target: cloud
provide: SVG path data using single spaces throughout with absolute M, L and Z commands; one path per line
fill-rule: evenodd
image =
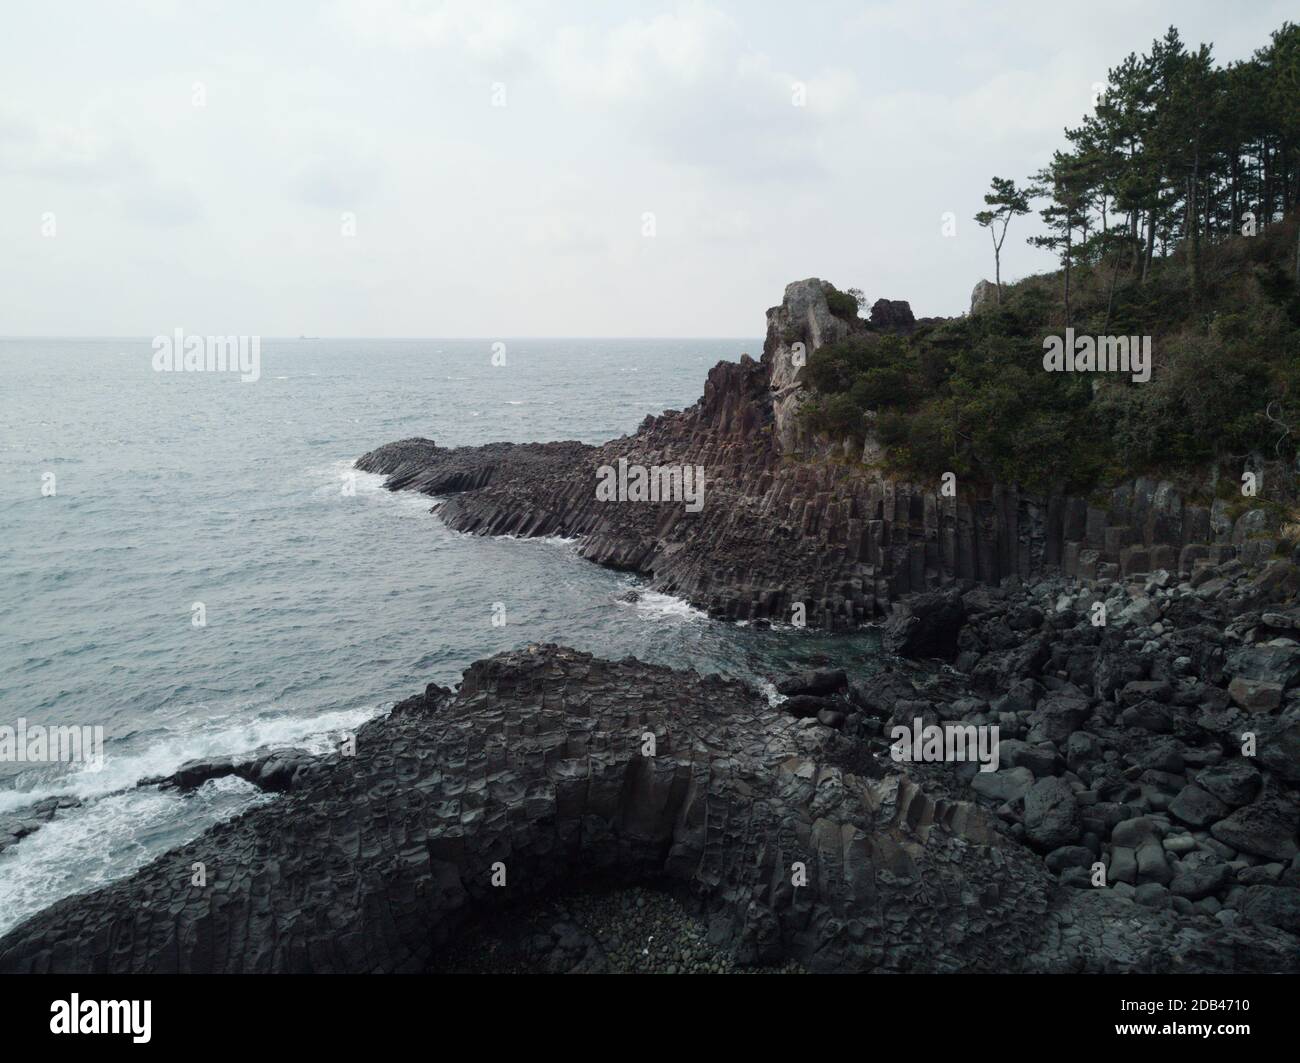
M 717 8 L 691 4 L 649 19 L 635 18 L 602 32 L 570 26 L 558 31 L 545 54 L 545 71 L 572 105 L 603 113 L 628 136 L 642 141 L 668 161 L 706 167 L 749 179 L 787 178 L 804 179 L 822 169 L 823 138 L 829 122 L 851 107 L 858 90 L 854 76 L 846 70 L 832 68 L 794 72 L 779 68 L 763 53 L 749 47 L 733 17 Z
M 497 58 L 525 42 L 528 19 L 517 4 L 508 4 L 492 0 L 337 0 L 329 10 L 330 21 L 345 34 L 364 43 L 408 50 L 426 48 L 461 50 L 479 58 Z
M 0 173 L 44 179 L 96 183 L 118 180 L 143 173 L 146 167 L 138 151 L 101 115 L 98 121 L 85 114 L 76 124 L 45 121 L 8 110 L 0 114 Z
M 349 155 L 331 153 L 327 156 L 318 158 L 303 166 L 289 184 L 289 192 L 295 198 L 306 205 L 330 209 L 343 209 L 356 208 L 372 200 L 381 180 L 380 173 L 375 166 Z
M 172 227 L 196 221 L 204 216 L 202 205 L 193 192 L 186 185 L 149 179 L 124 189 L 122 200 L 124 215 L 134 221 L 151 226 Z
M 525 223 L 525 242 L 542 253 L 555 253 L 567 255 L 593 255 L 602 254 L 608 250 L 609 241 L 605 232 L 587 213 L 564 213 L 556 215 L 537 215 Z

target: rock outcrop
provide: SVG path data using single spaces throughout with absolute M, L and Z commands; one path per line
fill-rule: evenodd
M 808 445 L 807 434 L 799 424 L 798 413 L 805 396 L 802 384 L 802 369 L 811 353 L 826 344 L 845 339 L 851 332 L 851 324 L 832 314 L 827 301 L 824 282 L 814 277 L 787 285 L 782 304 L 767 310 L 767 330 L 762 360 L 767 370 L 776 447 L 780 453 L 796 453 Z
M 996 283 L 981 279 L 975 286 L 972 292 L 970 304 L 970 311 L 972 315 L 980 312 L 985 309 L 996 306 L 998 301 L 998 289 Z
M 185 793 L 195 790 L 211 780 L 231 776 L 240 778 L 269 793 L 282 793 L 302 786 L 313 772 L 323 769 L 324 763 L 320 757 L 299 749 L 277 749 L 243 755 L 208 758 L 188 762 L 169 775 L 141 779 L 136 786 L 156 786 L 162 789 L 173 789 Z
M 997 816 L 945 793 L 941 775 L 933 789 L 885 761 L 861 757 L 859 745 L 833 729 L 787 715 L 746 684 L 626 660 L 612 663 L 557 646 L 535 646 L 478 662 L 467 671 L 458 694 L 433 687 L 358 730 L 354 756 L 333 755 L 283 797 L 222 824 L 114 885 L 58 903 L 0 938 L 0 972 L 366 972 L 426 970 L 476 919 L 557 890 L 595 882 L 668 884 L 708 919 L 710 941 L 750 964 L 793 958 L 815 971 L 1295 970 L 1300 963 L 1296 939 L 1274 928 L 1180 919 L 1171 911 L 1139 907 L 1110 891 L 1084 891 L 1058 884 L 1037 856 L 1002 833 Z M 1276 924 L 1278 901 L 1252 902 Z
M 80 806 L 80 800 L 70 795 L 61 795 L 45 798 L 17 812 L 0 815 L 0 853 L 11 846 L 34 833 L 57 816 L 61 810 Z
M 1268 562 L 1277 544 L 1260 509 L 1232 519 L 1223 500 L 1204 506 L 1186 502 L 1171 483 L 1142 478 L 1119 486 L 1105 499 L 1026 494 L 1013 486 L 966 487 L 945 495 L 940 485 L 893 482 L 875 468 L 870 440 L 864 455 L 846 455 L 827 441 L 812 439 L 799 423 L 803 366 L 814 349 L 852 334 L 870 333 L 876 325 L 837 317 L 828 307 L 825 283 L 813 278 L 788 285 L 782 305 L 770 309 L 762 359 L 719 363 L 709 372 L 702 399 L 689 409 L 647 418 L 636 433 L 596 447 L 574 442 L 444 448 L 425 438 L 388 444 L 359 458 L 357 468 L 389 476 L 388 485 L 444 498 L 436 510 L 451 527 L 476 534 L 580 536 L 583 557 L 648 577 L 654 589 L 683 597 L 717 617 L 789 621 L 799 615 L 810 627 L 848 628 L 885 614 L 901 596 L 972 580 L 995 586 L 1006 577 L 1034 578 L 1056 572 L 1090 581 L 1162 570 L 1196 580 L 1197 572 L 1237 557 L 1251 566 Z M 692 466 L 704 469 L 703 509 L 690 512 L 682 501 L 602 502 L 597 497 L 598 470 L 621 462 L 647 468 Z M 880 301 L 872 311 L 883 329 L 906 328 L 913 315 L 905 303 Z M 1268 687 L 1252 687 L 1254 698 L 1269 699 Z
M 879 299 L 873 305 L 870 312 L 870 323 L 877 328 L 905 332 L 915 328 L 916 320 L 908 302 L 904 300 L 893 300 Z

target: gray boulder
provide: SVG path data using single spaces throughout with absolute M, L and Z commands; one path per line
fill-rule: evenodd
M 1295 805 L 1276 796 L 1269 796 L 1237 810 L 1210 828 L 1213 837 L 1234 849 L 1273 860 L 1289 861 L 1300 852 L 1296 839 L 1298 815 Z
M 1081 834 L 1077 801 L 1069 784 L 1058 777 L 1048 777 L 1035 783 L 1025 795 L 1025 834 L 1030 843 L 1040 850 L 1048 851 L 1077 842 Z

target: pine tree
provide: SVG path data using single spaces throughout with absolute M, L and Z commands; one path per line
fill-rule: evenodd
M 1009 224 L 1013 217 L 1029 214 L 1031 208 L 1027 191 L 1018 189 L 1014 181 L 994 176 L 991 182 L 991 191 L 984 196 L 985 204 L 994 209 L 981 211 L 973 217 L 976 222 L 990 231 L 995 255 L 995 279 L 997 291 L 997 301 L 1000 306 L 1002 292 L 1000 276 L 1000 254 Z

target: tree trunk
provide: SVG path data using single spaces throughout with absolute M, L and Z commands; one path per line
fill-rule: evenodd
M 1108 301 L 1105 323 L 1102 332 L 1105 336 L 1109 334 L 1109 329 L 1113 308 L 1114 298 L 1121 257 L 1118 252 L 1114 255 L 1114 259 L 1109 288 Z
M 1070 323 L 1070 267 L 1072 255 L 1072 228 L 1067 225 L 1066 232 L 1066 240 L 1064 262 L 1064 298 L 1065 324 L 1067 328 Z
M 1154 208 L 1147 213 L 1147 230 L 1146 247 L 1144 252 L 1141 279 L 1142 285 L 1147 282 L 1154 252 L 1155 236 Z
M 1193 306 L 1199 305 L 1201 292 L 1200 247 L 1200 218 L 1197 199 L 1199 176 L 1199 147 L 1195 153 L 1191 177 L 1188 183 L 1188 217 L 1190 225 L 1189 278 Z
M 1231 155 L 1231 213 L 1233 234 L 1239 234 L 1241 227 L 1241 215 L 1239 189 L 1239 148 L 1234 145 Z

